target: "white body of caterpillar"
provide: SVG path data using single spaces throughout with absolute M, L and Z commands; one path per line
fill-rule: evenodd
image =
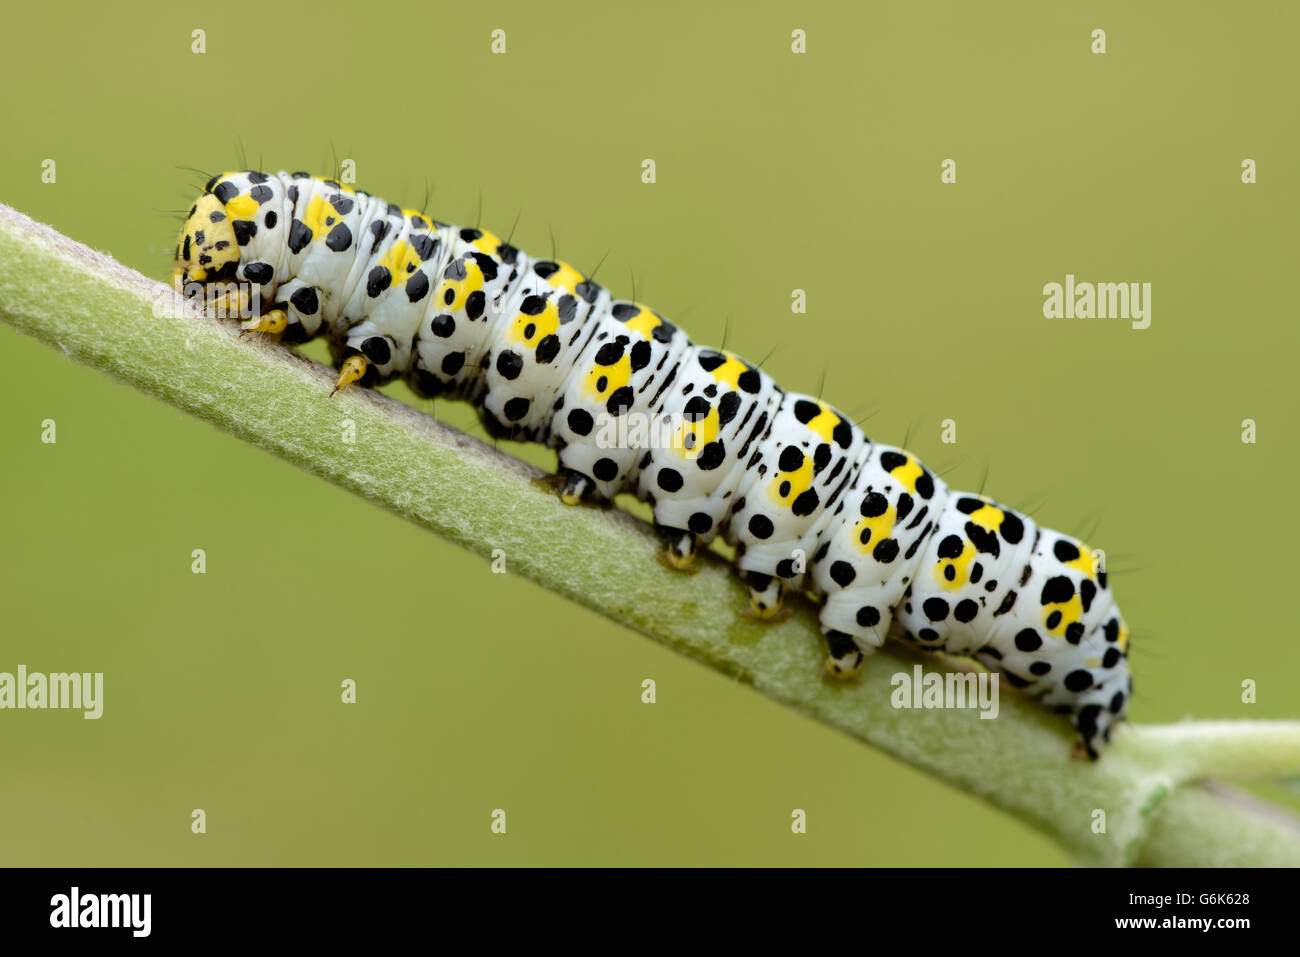
M 1089 755 L 1096 756 L 1131 697 L 1126 627 L 1112 599 L 1105 570 L 1087 546 L 981 495 L 952 491 L 907 451 L 871 442 L 852 422 L 820 400 L 780 389 L 766 373 L 734 355 L 695 345 L 676 327 L 648 307 L 618 300 L 566 263 L 531 258 L 488 232 L 446 225 L 330 180 L 301 174 L 241 172 L 214 177 L 188 215 L 177 250 L 176 285 L 232 281 L 257 288 L 266 311 L 253 325 L 292 343 L 325 334 L 346 381 L 379 382 L 403 376 L 419 395 L 447 395 L 473 402 L 494 435 L 541 442 L 557 449 L 565 502 L 629 491 L 650 504 L 670 562 L 682 567 L 719 533 L 732 544 L 756 614 L 771 616 L 789 589 L 819 596 L 831 674 L 851 677 L 891 631 L 925 649 L 973 657 L 1072 720 Z M 663 430 L 610 428 L 631 415 L 669 425 L 666 441 L 653 441 Z M 608 435 L 638 437 L 611 444 Z

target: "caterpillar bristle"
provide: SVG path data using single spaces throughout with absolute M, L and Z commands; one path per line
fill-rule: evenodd
M 913 419 L 908 421 L 901 447 L 906 448 L 910 446 L 910 439 L 913 432 L 917 426 L 917 420 Z
M 1091 541 L 1095 535 L 1101 524 L 1103 519 L 1100 515 L 1090 514 L 1083 517 L 1079 522 L 1088 521 L 1089 523 L 1087 529 L 1076 536 L 1084 541 Z M 1081 523 L 1075 522 L 1076 526 Z
M 601 258 L 591 270 L 586 273 L 587 279 L 591 281 L 595 280 L 600 269 L 606 261 L 612 250 L 606 250 L 606 251 Z

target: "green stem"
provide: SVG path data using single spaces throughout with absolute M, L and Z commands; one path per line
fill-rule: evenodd
M 200 317 L 168 289 L 0 204 L 0 317 L 77 360 L 89 364 L 484 556 L 503 548 L 511 570 L 753 686 L 756 690 L 978 796 L 1047 833 L 1084 862 L 1107 864 L 1300 863 L 1300 841 L 1293 821 L 1184 785 L 1205 773 L 1282 775 L 1300 773 L 1300 722 L 1183 724 L 1167 728 L 1122 728 L 1113 747 L 1096 764 L 1071 758 L 1072 734 L 1066 722 L 1010 692 L 1002 695 L 1000 717 L 984 721 L 975 710 L 898 710 L 891 705 L 892 675 L 943 664 L 891 646 L 870 659 L 860 681 L 840 685 L 820 675 L 825 653 L 813 612 L 802 602 L 786 620 L 768 624 L 745 617 L 746 595 L 725 564 L 709 555 L 696 576 L 677 574 L 656 562 L 657 542 L 646 525 L 615 509 L 566 508 L 537 481 L 539 472 L 380 393 L 354 388 L 330 399 L 330 372 L 269 342 L 239 341 L 231 326 Z M 344 420 L 355 423 L 356 442 L 340 442 Z
M 1157 763 L 1179 783 L 1214 777 L 1240 779 L 1269 777 L 1278 778 L 1300 775 L 1300 735 L 1296 734 L 1296 722 L 1259 720 L 1255 721 L 1200 721 L 1158 726 L 1135 726 L 1125 742 L 1126 752 L 1152 766 Z

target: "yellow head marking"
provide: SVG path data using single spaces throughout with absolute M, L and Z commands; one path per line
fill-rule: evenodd
M 200 197 L 189 212 L 179 234 L 175 266 L 173 270 L 173 284 L 180 288 L 187 282 L 205 282 L 234 277 L 234 269 L 240 259 L 239 247 L 230 218 L 222 204 L 215 196 L 209 193 Z

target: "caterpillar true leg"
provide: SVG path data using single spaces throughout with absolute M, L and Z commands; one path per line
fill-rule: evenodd
M 361 380 L 367 374 L 368 366 L 367 359 L 360 355 L 351 355 L 343 361 L 337 380 L 330 394 L 332 396 L 351 383 Z
M 273 309 L 259 316 L 252 319 L 242 327 L 241 336 L 254 332 L 276 335 L 284 333 L 289 323 L 289 318 L 286 311 L 282 309 Z

